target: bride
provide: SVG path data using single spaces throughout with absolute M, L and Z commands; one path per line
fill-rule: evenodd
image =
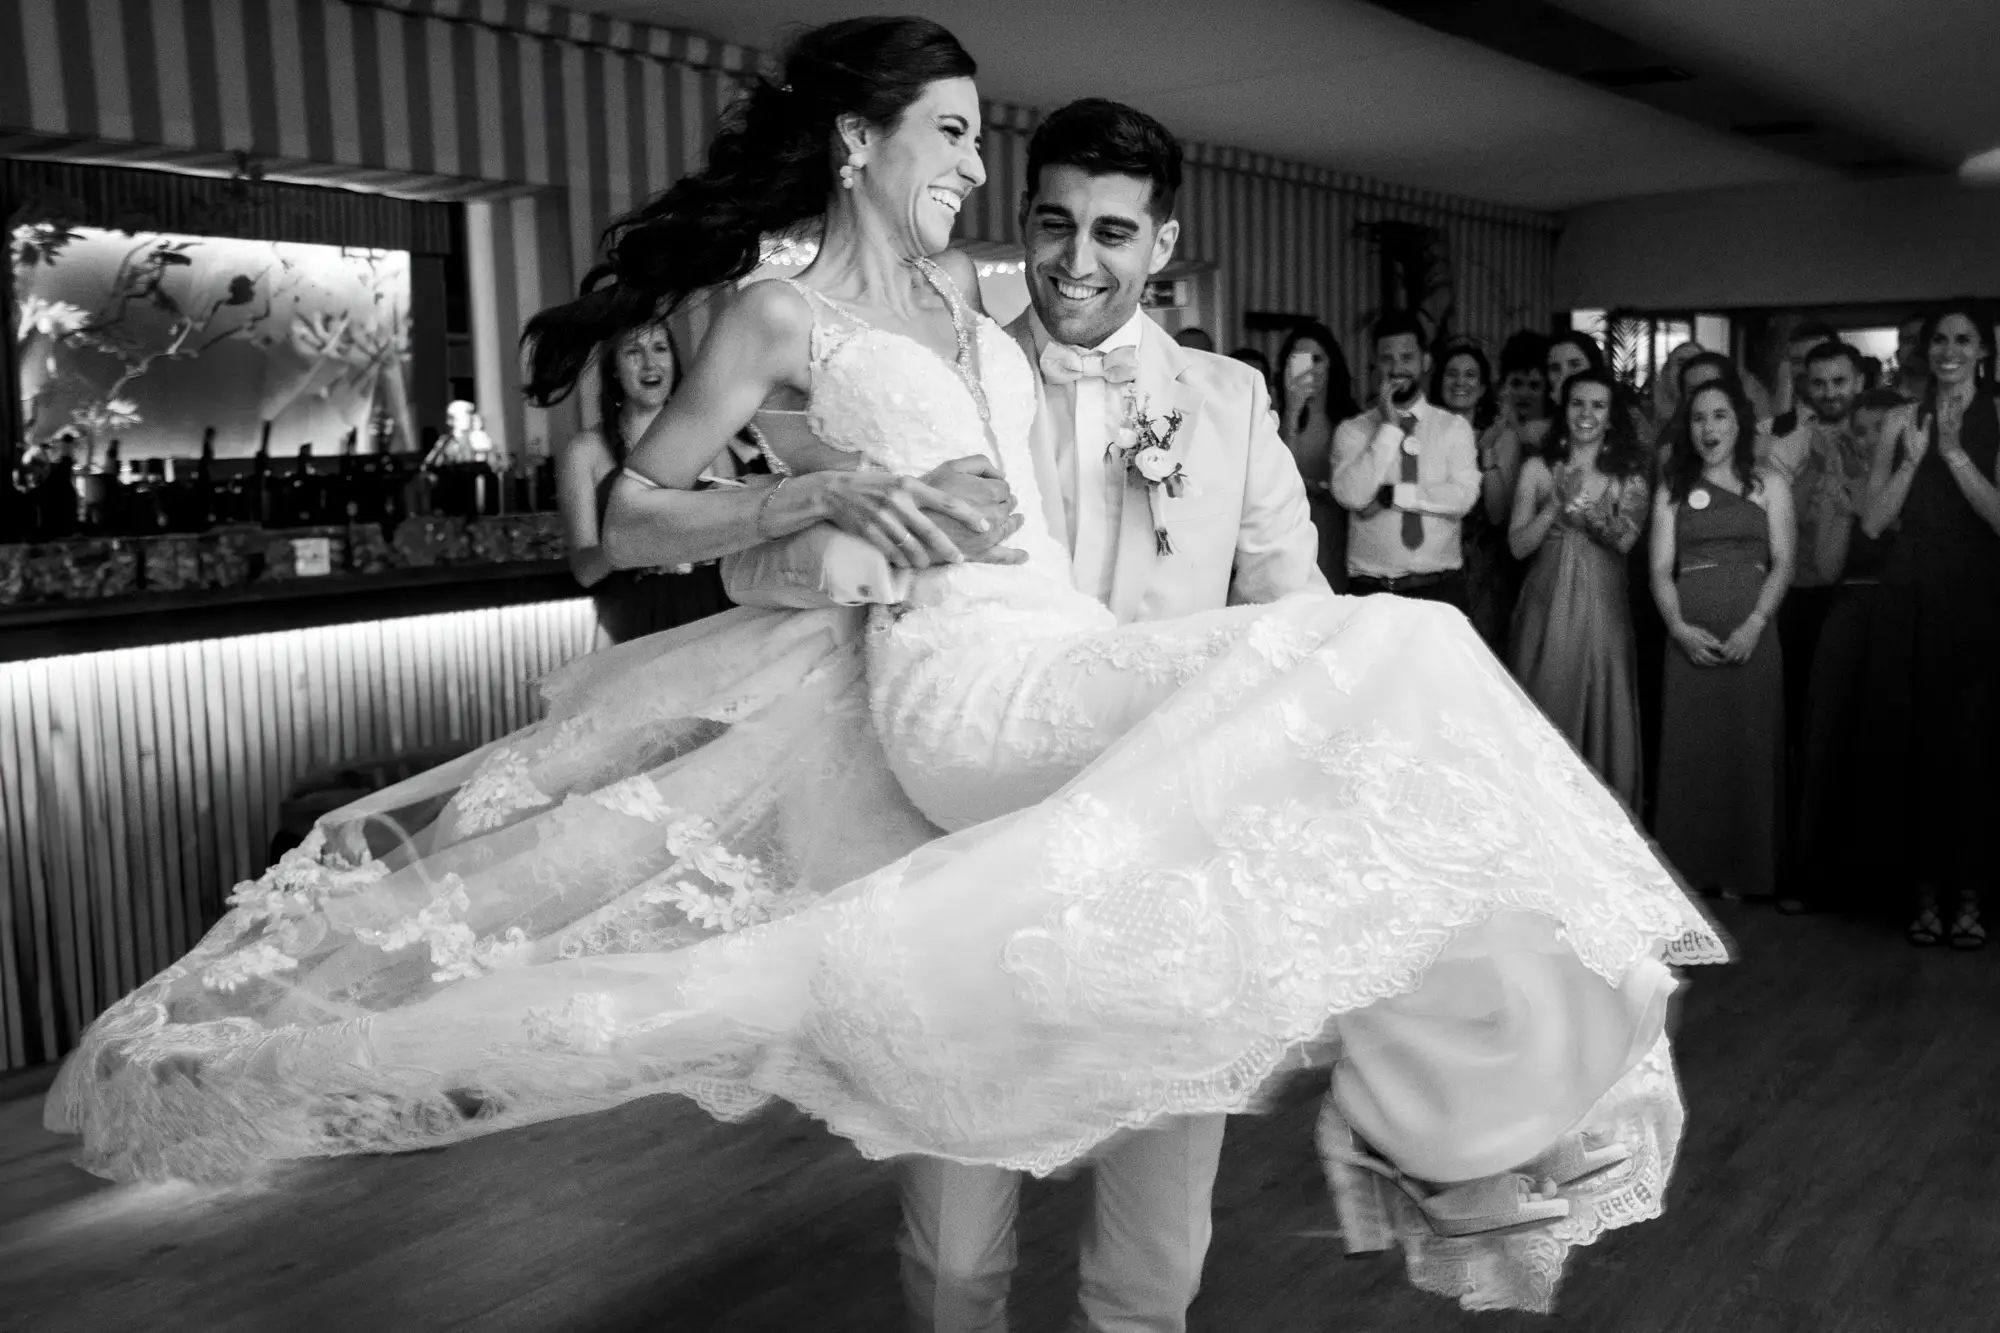
M 1012 340 L 979 311 L 971 265 L 946 250 L 956 212 L 982 179 L 972 63 L 944 30 L 918 20 L 854 20 L 803 37 L 780 83 L 749 92 L 698 172 L 622 223 L 584 296 L 532 323 L 536 392 L 560 395 L 607 334 L 752 271 L 767 235 L 816 224 L 819 256 L 797 281 L 752 284 L 718 319 L 684 387 L 634 450 L 606 527 L 616 557 L 650 565 L 716 559 L 829 520 L 901 571 L 870 609 L 735 612 L 586 657 L 545 682 L 546 720 L 327 818 L 306 845 L 231 896 L 232 909 L 193 952 L 97 1019 L 49 1096 L 49 1126 L 84 1135 L 82 1164 L 111 1178 L 231 1177 L 277 1160 L 430 1146 L 671 1090 L 731 1119 L 783 1098 L 876 1156 L 919 1154 L 1048 1173 L 1159 1117 L 1252 1109 L 1275 1076 L 1316 1058 L 1334 1067 L 1322 1141 L 1351 1245 L 1400 1232 L 1421 1281 L 1500 1304 L 1543 1305 L 1566 1246 L 1657 1213 L 1682 1118 L 1663 1026 L 1674 962 L 1720 961 L 1724 948 L 1612 799 L 1453 612 L 1426 604 L 1314 594 L 1132 626 L 1072 587 L 1058 539 L 1030 521 L 1010 563 L 963 561 L 940 514 L 977 528 L 979 513 L 916 478 L 982 453 L 1035 517 L 1032 371 Z M 690 490 L 723 441 L 753 421 L 771 443 L 778 478 L 740 491 Z

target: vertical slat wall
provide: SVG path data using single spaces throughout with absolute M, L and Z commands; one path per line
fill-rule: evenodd
M 0 664 L 0 1070 L 55 1059 L 96 1012 L 193 946 L 234 884 L 261 873 L 283 795 L 299 777 L 330 764 L 459 744 L 480 745 L 539 716 L 532 681 L 592 648 L 597 626 L 590 602 L 580 599 Z
M 694 168 L 741 76 L 764 62 L 762 53 L 683 32 L 518 0 L 10 0 L 0 7 L 0 152 L 229 169 L 241 149 L 276 179 L 327 182 L 427 198 L 467 200 L 480 394 L 490 428 L 509 449 L 550 441 L 576 429 L 594 395 L 583 393 L 548 414 L 523 404 L 513 352 L 523 318 L 573 291 L 607 222 Z M 1224 307 L 1214 332 L 1226 347 L 1244 339 L 1240 315 L 1251 308 L 1315 314 L 1351 338 L 1375 291 L 1373 254 L 1354 231 L 1357 222 L 1396 217 L 1440 226 L 1449 234 L 1463 327 L 1491 340 L 1548 317 L 1552 219 L 1215 146 L 1192 147 L 1184 215 L 1188 253 L 1221 264 Z M 992 103 L 986 110 L 990 185 L 961 224 L 968 240 L 1009 241 L 1033 111 Z

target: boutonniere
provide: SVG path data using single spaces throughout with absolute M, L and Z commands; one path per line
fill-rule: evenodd
M 1130 478 L 1145 486 L 1158 554 L 1164 556 L 1174 553 L 1164 520 L 1163 507 L 1166 498 L 1178 498 L 1185 488 L 1186 472 L 1174 451 L 1176 436 L 1184 418 L 1179 411 L 1171 411 L 1163 418 L 1148 417 L 1136 393 L 1125 394 L 1123 418 L 1117 435 L 1107 452 L 1107 461 L 1122 462 Z

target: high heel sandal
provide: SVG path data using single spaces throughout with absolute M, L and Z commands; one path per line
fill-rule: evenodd
M 1978 900 L 1969 897 L 1961 899 L 1950 929 L 1949 941 L 1953 950 L 1972 951 L 1983 948 L 1986 942 L 1986 932 L 1981 920 L 1980 906 Z
M 1508 1172 L 1443 1187 L 1418 1181 L 1364 1149 L 1328 1098 L 1323 1107 L 1317 1134 L 1322 1162 L 1333 1195 L 1344 1247 L 1350 1256 L 1389 1250 L 1395 1242 L 1387 1191 L 1392 1185 L 1407 1198 L 1432 1234 L 1445 1238 L 1506 1234 L 1540 1227 L 1569 1216 L 1569 1202 L 1538 1196 L 1535 1181 L 1522 1172 Z M 1617 1164 L 1614 1160 L 1592 1165 L 1586 1149 L 1572 1160 L 1591 1174 Z
M 1556 1145 L 1540 1156 L 1516 1170 L 1536 1182 L 1547 1182 L 1558 1189 L 1580 1184 L 1629 1161 L 1632 1155 L 1630 1148 L 1618 1142 L 1607 1133 L 1580 1131 L 1565 1136 Z

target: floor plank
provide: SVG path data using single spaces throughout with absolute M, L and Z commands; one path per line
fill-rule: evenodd
M 1991 1042 L 2000 1013 L 2000 958 L 1911 950 L 1874 924 L 1723 908 L 1742 955 L 1736 966 L 1695 971 L 1676 1021 L 1690 1132 L 1667 1217 L 1581 1252 L 1555 1318 L 1467 1314 L 1406 1288 L 1393 1258 L 1347 1261 L 1321 1233 L 1333 1227 L 1312 1155 L 1310 1100 L 1231 1125 L 1217 1197 L 1215 1238 L 1193 1333 L 1357 1333 L 1361 1330 L 1602 1330 L 1609 1333 L 1951 1333 L 2000 1327 L 2000 1067 Z M 901 1327 L 892 1243 L 897 1201 L 887 1174 L 798 1116 L 772 1114 L 745 1126 L 716 1125 L 689 1104 L 663 1099 L 424 1154 L 303 1165 L 240 1189 L 112 1188 L 67 1164 L 68 1142 L 40 1129 L 38 1087 L 0 1103 L 0 1327 L 54 1333 L 471 1330 L 500 1333 L 797 1333 L 881 1333 Z M 1020 1333 L 1059 1329 L 1075 1294 L 1074 1235 L 1089 1193 L 1083 1178 L 1029 1186 L 1014 1311 Z

